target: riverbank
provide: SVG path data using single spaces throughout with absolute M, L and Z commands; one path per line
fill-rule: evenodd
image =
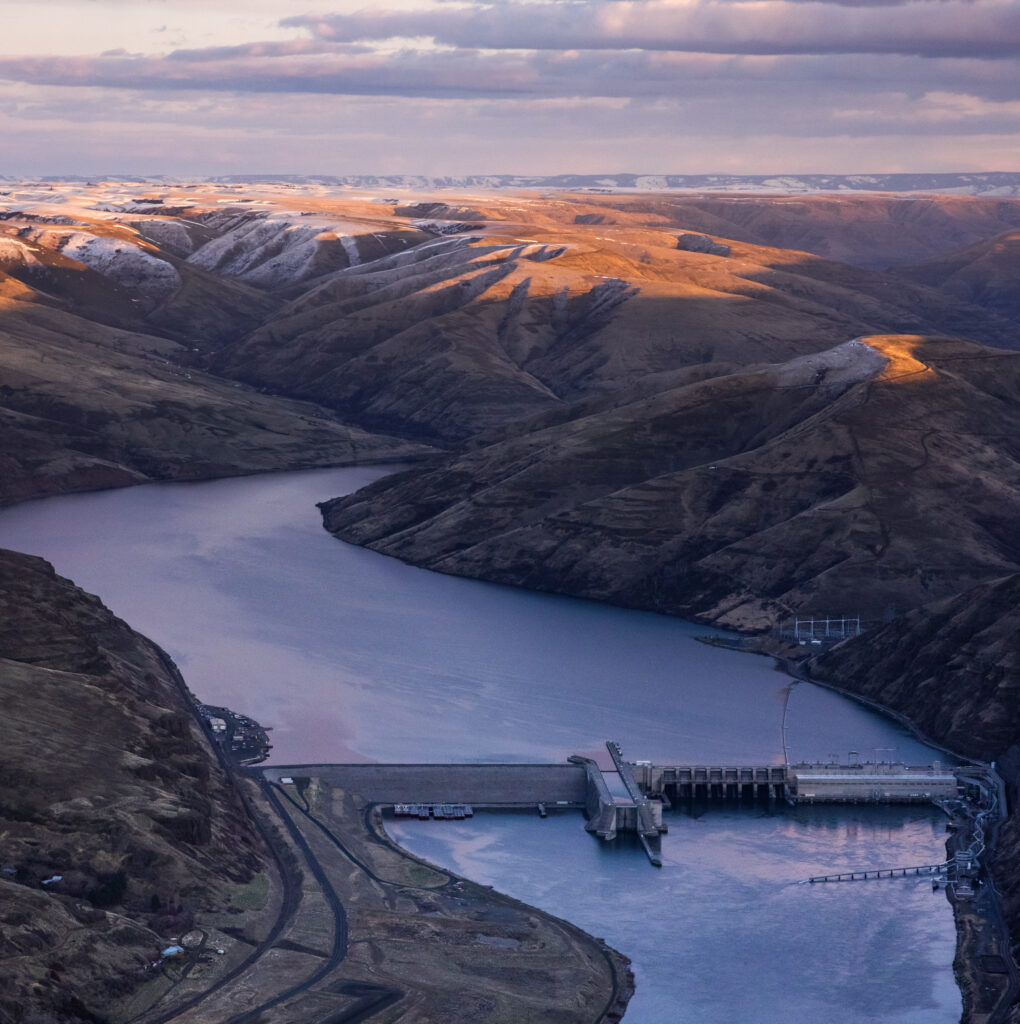
M 310 779 L 291 795 L 240 774 L 234 762 L 248 752 L 245 744 L 216 744 L 209 707 L 198 705 L 172 659 L 39 559 L 0 551 L 0 661 L 11 732 L 0 772 L 10 794 L 0 802 L 3 940 L 0 965 L 5 980 L 0 1009 L 70 1022 L 106 1019 L 116 1024 L 216 1024 L 280 1007 L 303 1019 L 350 1023 L 399 1001 L 403 1021 L 541 1021 L 549 1017 L 576 1024 L 619 1021 L 633 987 L 626 959 L 574 926 L 418 860 L 389 842 L 367 802 Z
M 982 883 L 977 899 L 961 899 L 947 886 L 946 895 L 952 907 L 957 936 L 957 946 L 953 967 L 964 1005 L 961 1021 L 965 1024 L 1000 1024 L 1008 1020 L 1018 992 L 1018 969 L 1011 952 L 1013 937 L 1003 911 L 1002 900 L 992 878 L 988 863 L 994 858 L 998 826 L 1007 811 L 1003 808 L 992 835 L 988 836 L 979 876 Z M 778 670 L 798 681 L 822 687 L 870 708 L 898 722 L 921 742 L 941 751 L 957 761 L 965 762 L 969 759 L 927 735 L 906 715 L 849 689 L 815 677 L 807 670 L 807 658 L 799 660 L 769 648 L 768 640 L 763 640 L 755 652 L 772 658 Z M 966 845 L 962 840 L 973 825 L 973 814 L 960 812 L 950 817 L 951 830 L 946 842 L 947 860 Z
M 246 1022 L 271 1009 L 290 1018 L 353 1021 L 364 1011 L 399 1005 L 401 1021 L 470 1024 L 481 1019 L 501 1024 L 555 1020 L 571 1024 L 613 1024 L 621 1019 L 634 986 L 627 959 L 569 923 L 423 861 L 397 846 L 385 833 L 381 812 L 359 795 L 312 776 L 296 777 L 285 785 L 269 783 L 253 772 L 240 781 L 257 815 L 281 827 L 303 890 L 300 905 L 274 944 L 272 951 L 232 986 L 217 993 L 197 1019 L 211 1022 L 243 996 Z
M 75 1024 L 118 1018 L 113 1008 L 131 992 L 159 992 L 172 983 L 173 957 L 162 954 L 193 929 L 195 920 L 217 910 L 237 920 L 245 914 L 237 902 L 264 870 L 264 851 L 227 775 L 212 756 L 175 674 L 168 671 L 155 646 L 38 558 L 0 550 L 0 694 L 5 710 L 4 744 L 0 756 L 0 976 L 0 1018 L 52 1020 Z M 202 949 L 202 959 L 221 955 Z
M 401 1022 L 472 1024 L 481 1017 L 496 1024 L 538 1024 L 552 1014 L 565 1024 L 618 1024 L 635 989 L 629 959 L 569 922 L 424 861 L 395 843 L 386 833 L 381 810 L 374 803 L 321 777 L 299 775 L 282 785 L 243 763 L 243 751 L 218 742 L 206 705 L 198 704 L 173 660 L 157 647 L 157 654 L 198 720 L 220 765 L 230 775 L 252 823 L 262 835 L 274 860 L 262 913 L 232 924 L 223 914 L 209 914 L 196 921 L 196 927 L 225 951 L 220 967 L 200 948 L 186 948 L 149 990 L 161 993 L 158 1005 L 125 1018 L 132 1024 L 216 1024 L 241 1003 L 250 1009 L 231 1022 L 247 1024 L 272 1008 L 308 1020 L 328 1011 L 331 1024 L 352 1024 L 399 1003 Z M 130 1003 L 136 1011 L 144 997 Z

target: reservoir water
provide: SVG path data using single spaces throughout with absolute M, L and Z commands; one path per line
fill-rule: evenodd
M 790 681 L 764 659 L 708 647 L 693 640 L 702 629 L 674 619 L 433 574 L 337 541 L 324 532 L 315 503 L 359 487 L 388 470 L 364 468 L 274 475 L 197 484 L 159 485 L 33 502 L 0 512 L 0 545 L 40 555 L 172 654 L 200 700 L 229 706 L 272 727 L 274 763 L 369 761 L 561 761 L 574 752 L 605 759 L 604 740 L 617 739 L 628 757 L 673 762 L 782 763 L 784 735 L 790 760 L 859 756 L 922 763 L 938 757 L 894 724 L 826 690 Z M 951 973 L 955 934 L 948 902 L 924 880 L 900 879 L 825 886 L 796 885 L 809 875 L 855 867 L 926 863 L 944 859 L 943 818 L 930 809 L 711 810 L 672 814 L 658 872 L 625 838 L 606 846 L 583 832 L 580 816 L 483 815 L 467 823 L 390 823 L 396 838 L 419 854 L 564 917 L 599 935 L 633 959 L 638 989 L 625 1018 L 635 1024 L 859 1024 L 950 1024 L 960 1018 L 960 996 Z

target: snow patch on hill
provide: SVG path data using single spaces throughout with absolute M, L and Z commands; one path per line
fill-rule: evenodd
M 146 296 L 160 300 L 167 298 L 181 287 L 181 276 L 170 263 L 159 259 L 137 246 L 119 239 L 94 235 L 84 232 L 74 232 L 66 237 L 60 245 L 60 252 L 125 287 L 133 289 Z
M 40 262 L 31 248 L 23 242 L 14 238 L 0 237 L 0 267 L 6 268 L 39 265 Z
M 234 277 L 259 287 L 282 287 L 315 275 L 318 268 L 317 260 L 321 244 L 339 241 L 353 266 L 360 262 L 355 235 L 365 230 L 358 225 L 318 216 L 295 216 L 287 214 L 272 214 L 247 220 L 207 243 L 189 257 L 189 262 L 208 270 Z
M 176 220 L 152 218 L 154 219 L 132 220 L 131 224 L 139 233 L 177 256 L 186 257 L 196 250 L 196 244 L 186 227 Z
M 7 194 L 7 198 L 13 203 L 21 204 L 28 203 L 39 203 L 47 205 L 58 204 L 65 202 L 65 198 L 61 195 L 52 191 L 47 190 L 45 191 L 14 191 Z
M 452 235 L 482 229 L 485 225 L 478 223 L 470 223 L 462 221 L 458 221 L 427 219 L 418 219 L 410 221 L 411 225 L 423 231 L 438 235 Z
M 874 376 L 884 369 L 888 361 L 883 354 L 860 339 L 854 339 L 830 349 L 798 357 L 781 364 L 777 380 L 777 386 L 786 387 L 856 383 Z
M 948 173 L 738 175 L 730 174 L 693 175 L 632 173 L 609 176 L 570 174 L 547 176 L 511 175 L 470 175 L 439 177 L 425 177 L 412 175 L 370 176 L 249 176 L 235 175 L 209 180 L 225 182 L 286 182 L 298 187 L 330 186 L 348 188 L 411 190 L 530 188 L 609 191 L 719 191 L 743 193 L 874 191 L 901 193 L 927 192 L 1006 196 L 1020 196 L 1020 172 Z
M 343 235 L 345 236 L 339 236 L 339 240 L 348 257 L 350 267 L 358 266 L 361 262 L 354 237 Z

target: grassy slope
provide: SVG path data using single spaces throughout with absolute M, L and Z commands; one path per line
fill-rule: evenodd
M 949 297 L 980 306 L 1019 323 L 1020 320 L 1020 231 L 1012 231 L 977 243 L 955 252 L 939 255 L 919 263 L 899 268 L 897 273 L 912 282 L 940 290 Z
M 4 1020 L 88 1020 L 147 979 L 146 969 L 171 934 L 182 934 L 193 912 L 222 905 L 232 884 L 248 881 L 263 863 L 257 839 L 191 715 L 187 703 L 150 643 L 113 616 L 99 601 L 58 576 L 43 560 L 0 550 L 0 694 L 5 710 L 4 742 L 0 754 L 0 863 L 11 872 L 0 875 L 0 1015 Z M 43 886 L 41 881 L 59 874 L 62 880 Z
M 382 437 L 337 422 L 331 414 L 310 405 L 272 398 L 187 367 L 187 349 L 172 340 L 120 330 L 36 303 L 10 297 L 0 301 L 0 502 L 161 479 L 193 479 L 269 470 L 376 461 L 409 456 L 421 449 L 408 442 Z
M 467 448 L 421 470 L 394 476 L 326 506 L 326 525 L 343 538 L 430 568 L 679 614 L 698 615 L 729 626 L 764 629 L 793 609 L 845 609 L 879 619 L 890 604 L 903 609 L 1020 568 L 1020 554 L 1012 527 L 1020 510 L 1016 438 L 1020 415 L 1013 397 L 1020 380 L 1020 356 L 954 341 L 885 337 L 836 348 L 828 353 L 694 381 L 684 379 L 651 395 L 604 405 L 582 404 L 573 415 L 548 416 Z
M 484 232 L 445 240 L 327 276 L 268 319 L 262 328 L 220 350 L 211 364 L 218 371 L 321 403 L 370 428 L 446 444 L 581 397 L 634 383 L 642 377 L 705 362 L 742 363 L 784 359 L 828 348 L 857 335 L 888 332 L 965 334 L 991 344 L 1012 347 L 1017 335 L 1009 323 L 923 287 L 802 253 L 731 242 L 728 257 L 676 250 L 676 233 L 633 227 L 607 228 L 543 223 L 490 222 Z

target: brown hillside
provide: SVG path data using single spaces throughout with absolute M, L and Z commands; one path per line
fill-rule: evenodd
M 118 330 L 41 304 L 0 298 L 0 502 L 71 491 L 96 489 L 160 479 L 195 479 L 277 469 L 376 461 L 410 456 L 421 448 L 340 424 L 322 409 L 266 396 L 190 368 L 186 348 L 170 340 Z
M 580 406 L 575 418 L 538 419 L 533 429 L 452 455 L 435 466 L 391 477 L 324 507 L 327 527 L 341 537 L 427 568 L 701 618 L 736 627 L 762 630 L 793 610 L 845 610 L 878 619 L 889 606 L 910 607 L 1020 569 L 1015 523 L 1020 512 L 1020 411 L 1014 398 L 1020 382 L 1020 355 L 950 340 L 882 336 L 851 342 L 820 354 L 691 381 L 605 409 Z
M 925 195 L 915 196 L 843 193 L 811 195 L 724 195 L 576 197 L 579 212 L 603 216 L 610 223 L 622 216 L 654 218 L 658 224 L 676 226 L 760 245 L 801 250 L 830 259 L 873 269 L 917 262 L 944 252 L 955 250 L 1020 226 L 1020 200 L 951 195 Z
M 779 361 L 828 348 L 856 335 L 883 333 L 953 334 L 1008 348 L 1018 344 L 1013 324 L 933 289 L 794 249 L 860 256 L 846 240 L 884 252 L 891 237 L 904 238 L 923 256 L 1010 225 L 1020 205 L 961 197 L 621 195 L 410 195 L 393 202 L 326 188 L 171 186 L 159 188 L 107 183 L 42 191 L 23 203 L 0 201 L 0 289 L 20 301 L 132 333 L 179 341 L 173 359 L 273 392 L 322 404 L 364 429 L 447 445 L 502 424 L 691 364 Z M 819 239 L 841 239 L 843 245 L 818 246 Z
M 79 221 L 69 226 L 54 226 L 27 215 L 0 221 L 0 272 L 26 285 L 30 289 L 19 297 L 117 328 L 175 338 L 191 347 L 221 343 L 253 329 L 280 304 L 277 300 L 238 281 L 224 280 L 177 257 L 172 244 L 163 250 L 131 225 L 107 221 Z M 92 266 L 60 250 L 69 240 L 81 246 L 84 260 L 90 248 L 96 252 Z
M 101 603 L 58 576 L 43 560 L 0 550 L 0 687 L 6 724 L 0 758 L 0 1012 L 4 1020 L 94 1021 L 107 1018 L 113 1002 L 148 981 L 147 969 L 171 936 L 184 934 L 194 913 L 226 906 L 234 889 L 263 868 L 261 846 L 230 785 L 191 714 L 189 703 L 150 643 L 113 616 Z
M 848 337 L 879 332 L 960 333 L 1006 347 L 1018 341 L 1011 325 L 923 288 L 805 254 L 730 242 L 728 256 L 678 250 L 675 233 L 615 228 L 611 237 L 598 235 L 600 228 L 499 227 L 488 232 L 444 239 L 329 276 L 290 303 L 243 341 L 227 345 L 211 364 L 219 372 L 324 404 L 366 427 L 446 443 L 592 393 L 633 383 L 643 376 L 704 362 L 740 363 L 783 360 L 833 346 Z
M 925 733 L 964 755 L 996 763 L 1009 788 L 1010 815 L 1002 829 L 991 866 L 1014 940 L 1014 956 L 1020 949 L 1020 575 L 990 581 L 939 603 L 916 609 L 810 662 L 811 674 L 889 706 L 916 723 Z M 1013 1007 L 1013 1020 L 1020 1009 Z
M 978 243 L 960 251 L 933 258 L 921 263 L 899 268 L 898 274 L 916 283 L 938 289 L 948 296 L 1020 322 L 1020 231 L 1013 231 Z
M 876 700 L 908 716 L 920 729 L 962 754 L 982 760 L 997 760 L 1016 744 L 1020 754 L 1020 574 L 978 585 L 965 593 L 911 611 L 811 661 L 810 670 L 814 676 Z

